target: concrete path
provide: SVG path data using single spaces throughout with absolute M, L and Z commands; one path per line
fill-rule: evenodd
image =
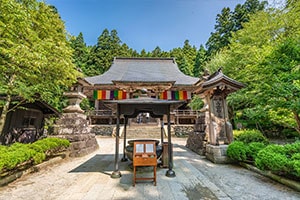
M 71 158 L 52 166 L 49 166 L 36 173 L 27 175 L 5 187 L 0 188 L 0 200 L 7 200 L 11 199 L 16 200 L 26 199 L 35 200 L 105 200 L 118 199 L 122 200 L 126 199 L 145 200 L 179 200 L 190 199 L 194 200 L 207 199 L 220 199 L 225 200 L 230 199 L 239 200 L 244 199 L 251 200 L 255 199 L 264 200 L 270 199 L 300 200 L 300 193 L 286 187 L 269 179 L 240 167 L 232 165 L 216 165 L 189 150 L 185 146 L 187 140 L 183 139 L 173 138 L 174 164 L 175 178 L 168 178 L 165 175 L 167 169 L 158 168 L 157 177 L 157 187 L 150 182 L 138 182 L 134 188 L 132 185 L 132 171 L 130 167 L 130 162 L 120 163 L 122 177 L 118 179 L 109 178 L 114 168 L 114 138 L 97 138 L 99 143 L 100 149 L 90 155 L 79 158 Z M 124 142 L 120 139 L 120 152 L 122 152 Z

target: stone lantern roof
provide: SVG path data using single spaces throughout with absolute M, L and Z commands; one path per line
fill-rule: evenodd
M 200 80 L 196 85 L 198 86 L 196 90 L 194 92 L 201 95 L 202 94 L 209 92 L 207 91 L 212 91 L 216 89 L 226 90 L 226 94 L 229 94 L 234 92 L 244 87 L 245 87 L 245 85 L 235 80 L 228 77 L 229 76 L 224 75 L 221 68 L 213 74 L 205 77 L 205 75 L 202 80 Z

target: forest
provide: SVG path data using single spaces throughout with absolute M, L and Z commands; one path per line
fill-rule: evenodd
M 246 0 L 244 4 L 239 4 L 232 10 L 226 7 L 217 15 L 214 30 L 205 44 L 195 47 L 186 39 L 181 47 L 176 47 L 169 51 L 162 51 L 159 46 L 149 52 L 143 50 L 139 52 L 131 48 L 119 38 L 117 30 L 104 29 L 98 38 L 96 45 L 86 46 L 82 32 L 75 37 L 68 34 L 56 8 L 36 0 L 0 0 L 0 75 L 0 94 L 5 94 L 0 103 L 2 110 L 0 118 L 0 131 L 4 123 L 6 114 L 11 111 L 9 107 L 13 96 L 19 96 L 26 101 L 32 101 L 36 98 L 40 98 L 60 110 L 66 105 L 62 95 L 77 78 L 102 74 L 109 69 L 114 57 L 174 57 L 181 71 L 187 75 L 201 77 L 205 69 L 212 73 L 222 66 L 223 73 L 247 86 L 238 92 L 228 96 L 228 105 L 231 111 L 231 121 L 242 124 L 247 129 L 256 128 L 269 137 L 300 137 L 300 2 L 296 0 L 286 0 L 283 5 L 277 6 L 268 5 L 267 1 L 251 0 Z M 193 105 L 198 105 L 196 97 Z

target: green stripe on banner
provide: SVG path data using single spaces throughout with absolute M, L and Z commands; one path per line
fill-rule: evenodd
M 118 95 L 118 90 L 114 90 L 114 98 L 117 99 Z
M 176 91 L 175 94 L 175 99 L 178 100 L 179 100 L 179 91 Z
M 93 91 L 93 96 L 96 101 L 98 98 L 98 91 L 96 90 Z

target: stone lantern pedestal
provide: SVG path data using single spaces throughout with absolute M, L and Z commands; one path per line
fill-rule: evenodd
M 70 157 L 77 157 L 86 155 L 98 149 L 98 144 L 96 140 L 95 135 L 90 132 L 89 122 L 84 112 L 80 107 L 80 103 L 86 96 L 81 93 L 76 91 L 67 92 L 63 94 L 69 99 L 69 105 L 64 109 L 62 114 L 59 120 L 57 120 L 56 125 L 54 129 L 54 134 L 58 137 L 67 139 L 71 142 L 70 151 Z

